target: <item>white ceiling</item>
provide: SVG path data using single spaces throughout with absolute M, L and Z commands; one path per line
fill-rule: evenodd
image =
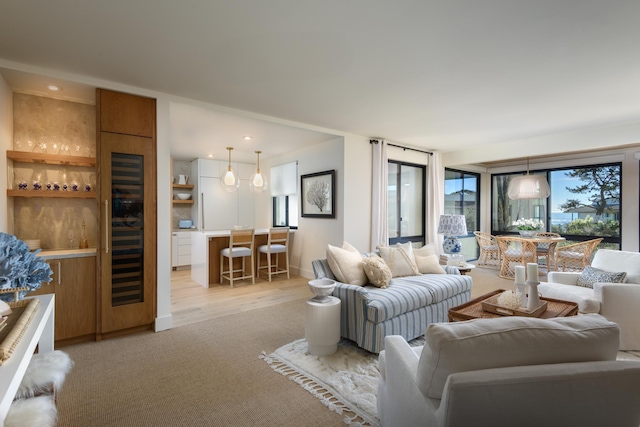
M 0 16 L 0 59 L 18 63 L 144 88 L 217 105 L 343 132 L 380 137 L 418 147 L 450 151 L 586 128 L 640 120 L 640 57 L 637 53 L 640 40 L 640 2 L 636 0 L 444 0 L 348 0 L 307 1 L 259 0 L 169 2 L 114 0 L 109 1 L 35 0 L 3 4 Z M 197 140 L 240 147 L 234 138 L 255 132 L 248 153 L 288 138 L 315 143 L 333 136 L 306 131 L 289 136 L 282 125 L 271 125 L 269 133 L 261 134 L 260 120 L 233 124 L 232 135 L 220 130 L 232 117 L 194 119 L 205 112 L 186 111 L 176 106 L 175 113 L 191 121 L 175 125 L 174 152 L 180 156 L 200 156 Z M 214 108 L 206 112 L 221 114 Z

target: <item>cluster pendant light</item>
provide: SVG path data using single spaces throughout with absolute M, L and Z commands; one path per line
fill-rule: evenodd
M 542 199 L 547 198 L 550 194 L 550 188 L 546 178 L 544 175 L 533 175 L 529 174 L 529 160 L 527 157 L 527 174 L 522 176 L 515 177 L 510 181 L 508 189 L 508 197 L 513 200 L 526 199 Z
M 231 153 L 232 147 L 225 147 L 228 151 L 228 166 L 226 172 L 221 176 L 220 180 L 220 184 L 223 189 L 228 192 L 232 192 L 237 190 L 240 184 L 239 178 L 233 169 L 231 165 Z
M 260 170 L 260 158 L 259 158 L 261 151 L 255 151 L 257 158 L 257 167 L 255 172 L 252 176 L 250 182 L 250 187 L 253 192 L 258 193 L 266 191 L 268 186 L 267 180 Z

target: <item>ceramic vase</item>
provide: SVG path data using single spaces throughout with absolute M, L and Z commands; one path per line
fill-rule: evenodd
M 526 285 L 528 286 L 529 293 L 528 291 L 527 310 L 529 311 L 533 311 L 540 307 L 541 303 L 538 292 L 538 286 L 540 282 L 536 281 L 526 281 Z

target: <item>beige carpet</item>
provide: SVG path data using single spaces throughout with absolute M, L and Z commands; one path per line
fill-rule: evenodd
M 276 373 L 257 356 L 263 351 L 270 353 L 283 345 L 304 337 L 304 299 L 185 326 L 158 333 L 145 333 L 93 343 L 64 347 L 76 363 L 58 397 L 59 426 L 343 426 L 343 416 L 330 411 L 316 398 L 297 384 Z M 476 268 L 471 272 L 474 282 L 473 296 L 510 285 L 510 281 L 499 279 L 496 271 Z

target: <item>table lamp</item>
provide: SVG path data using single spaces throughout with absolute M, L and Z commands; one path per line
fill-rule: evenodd
M 466 226 L 466 220 L 464 215 L 441 215 L 439 221 L 438 234 L 444 234 L 445 238 L 443 245 L 443 249 L 446 254 L 459 254 L 461 250 L 461 244 L 457 237 L 460 236 L 465 236 L 468 234 Z

